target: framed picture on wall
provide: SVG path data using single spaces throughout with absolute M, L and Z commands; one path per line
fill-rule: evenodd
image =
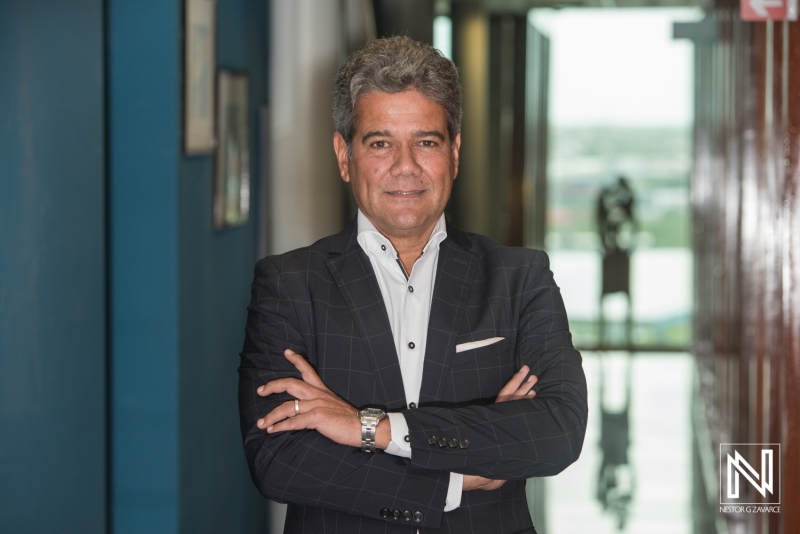
M 216 0 L 185 0 L 184 51 L 184 152 L 189 155 L 213 153 L 216 145 L 214 114 L 215 96 L 216 46 Z
M 218 229 L 245 223 L 248 219 L 250 202 L 250 174 L 248 110 L 248 77 L 246 73 L 221 70 L 218 72 L 217 93 L 217 116 L 218 144 L 216 152 L 213 216 L 214 227 Z

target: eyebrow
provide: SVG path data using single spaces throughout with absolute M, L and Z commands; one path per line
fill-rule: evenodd
M 415 138 L 435 137 L 443 141 L 445 140 L 444 134 L 436 130 L 429 131 L 423 130 L 419 130 L 413 133 Z M 370 138 L 377 137 L 391 137 L 391 133 L 386 130 L 381 131 L 371 131 L 366 133 L 362 138 L 362 143 L 366 143 Z
M 389 131 L 384 130 L 382 131 L 372 131 L 365 134 L 362 138 L 362 143 L 364 143 L 369 139 L 375 137 L 389 137 L 391 136 Z
M 414 137 L 418 138 L 429 137 L 437 137 L 442 141 L 446 140 L 445 139 L 444 135 L 440 132 L 436 130 L 431 131 L 418 131 L 414 133 Z

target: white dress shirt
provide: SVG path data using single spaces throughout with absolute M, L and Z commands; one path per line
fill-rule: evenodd
M 359 209 L 357 218 L 358 230 L 357 241 L 369 258 L 377 279 L 386 308 L 394 339 L 400 366 L 406 400 L 410 409 L 417 406 L 421 387 L 428 326 L 440 244 L 447 237 L 445 217 L 441 216 L 420 256 L 414 264 L 410 273 L 406 272 L 391 242 L 377 230 L 370 220 Z M 411 458 L 411 446 L 405 439 L 409 433 L 407 423 L 402 413 L 388 413 L 392 439 L 386 450 L 389 454 Z M 451 473 L 444 511 L 452 511 L 460 506 L 463 483 L 463 474 Z

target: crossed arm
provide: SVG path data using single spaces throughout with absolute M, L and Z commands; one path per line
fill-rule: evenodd
M 367 454 L 360 451 L 360 423 L 355 414 L 356 408 L 330 391 L 301 355 L 307 353 L 307 338 L 300 332 L 313 327 L 297 319 L 292 298 L 277 268 L 267 259 L 258 266 L 248 318 L 248 331 L 240 367 L 239 402 L 244 445 L 253 480 L 263 495 L 277 501 L 327 508 L 381 520 L 380 509 L 421 510 L 426 517 L 420 526 L 437 527 L 441 522 L 451 471 L 465 474 L 464 489 L 495 489 L 504 481 L 556 474 L 578 458 L 586 425 L 586 389 L 579 355 L 571 346 L 560 296 L 546 267 L 526 282 L 526 297 L 520 315 L 515 351 L 521 368 L 494 404 L 453 408 L 425 407 L 402 411 L 408 424 L 412 457 L 408 459 L 388 454 Z M 433 435 L 469 437 L 470 449 L 431 447 L 425 441 Z M 529 384 L 518 382 L 530 372 L 538 377 L 536 398 L 531 400 Z M 300 399 L 301 414 L 294 418 L 294 398 Z M 386 446 L 388 436 L 382 431 L 379 444 Z M 297 354 L 284 356 L 287 347 Z
M 291 377 L 272 380 L 257 389 L 257 394 L 263 397 L 280 393 L 287 393 L 299 401 L 292 400 L 286 401 L 257 421 L 257 427 L 271 433 L 301 430 L 314 430 L 334 442 L 347 446 L 361 448 L 361 424 L 356 415 L 356 408 L 330 390 L 319 377 L 312 366 L 300 355 L 288 348 L 284 353 L 287 360 L 295 366 L 301 375 L 300 379 Z M 535 397 L 536 392 L 532 389 L 538 379 L 535 375 L 529 375 L 530 368 L 525 364 L 499 392 L 495 403 Z M 499 488 L 506 480 L 495 480 L 473 475 L 465 475 L 462 491 L 468 491 L 476 489 L 491 490 Z M 389 421 L 386 417 L 379 423 L 376 433 L 376 448 L 386 449 L 392 438 Z

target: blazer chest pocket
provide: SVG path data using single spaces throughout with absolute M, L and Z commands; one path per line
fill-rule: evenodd
M 451 367 L 472 366 L 477 367 L 491 366 L 495 364 L 491 359 L 496 359 L 508 352 L 513 348 L 513 340 L 509 338 L 504 338 L 486 345 L 473 347 L 473 340 L 464 340 L 457 344 L 457 348 L 461 344 L 465 345 L 456 351 L 451 361 Z M 480 342 L 475 345 L 481 345 Z

